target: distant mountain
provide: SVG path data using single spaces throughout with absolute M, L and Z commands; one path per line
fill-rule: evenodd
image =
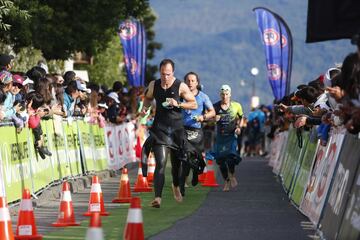
M 163 49 L 159 51 L 151 62 L 153 64 L 158 64 L 164 57 L 174 59 L 176 66 L 175 75 L 181 79 L 189 71 L 194 71 L 198 73 L 207 93 L 214 103 L 219 99 L 218 90 L 222 84 L 229 84 L 233 89 L 233 99 L 240 101 L 245 109 L 249 109 L 252 85 L 254 80 L 256 85 L 256 95 L 260 96 L 261 103 L 270 104 L 273 98 L 269 83 L 266 78 L 265 56 L 254 14 L 252 8 L 260 6 L 266 7 L 282 16 L 291 29 L 294 41 L 294 54 L 291 89 L 293 90 L 301 83 L 305 83 L 314 79 L 336 63 L 340 63 L 349 52 L 355 51 L 355 47 L 350 45 L 350 40 L 335 41 L 312 44 L 305 44 L 307 8 L 307 1 L 273 0 L 222 0 L 150 0 L 150 4 L 158 17 L 155 26 L 156 40 L 163 44 Z M 255 79 L 250 73 L 251 67 L 257 67 L 261 71 Z M 240 85 L 241 80 L 246 83 L 244 87 Z

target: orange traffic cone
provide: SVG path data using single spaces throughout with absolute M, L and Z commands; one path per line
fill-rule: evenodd
M 14 236 L 13 236 L 11 220 L 10 215 L 7 204 L 5 194 L 1 194 L 0 192 L 0 239 L 3 240 L 14 240 Z
M 62 188 L 61 198 L 60 202 L 58 218 L 57 222 L 53 223 L 52 222 L 52 226 L 57 227 L 76 226 L 79 226 L 80 224 L 75 222 L 75 217 L 73 208 L 71 195 L 69 183 L 68 182 L 64 182 Z
M 123 168 L 121 177 L 120 182 L 119 190 L 118 191 L 118 196 L 111 201 L 114 203 L 129 203 L 131 199 L 131 192 L 127 168 Z
M 220 185 L 218 184 L 217 184 L 215 176 L 214 168 L 213 164 L 213 160 L 208 160 L 207 171 L 205 179 L 202 185 L 203 186 L 212 187 L 216 187 Z
M 139 197 L 133 197 L 131 200 L 130 207 L 128 213 L 126 226 L 125 226 L 123 239 L 126 240 L 144 240 L 143 220 L 141 206 L 141 201 Z
M 36 226 L 35 221 L 32 204 L 31 197 L 29 189 L 24 189 L 23 192 L 22 199 L 20 204 L 18 221 L 17 226 L 16 232 L 15 239 L 37 240 L 41 240 L 42 239 L 42 235 L 38 235 Z
M 107 216 L 111 214 L 105 211 L 103 196 L 100 183 L 98 177 L 99 176 L 93 176 L 92 178 L 92 182 L 89 202 L 88 211 L 82 215 L 87 216 L 91 216 L 91 213 L 94 212 L 100 212 L 101 217 L 102 216 Z
M 101 222 L 101 217 L 99 212 L 94 212 L 91 214 L 91 218 L 89 224 L 89 228 L 87 229 L 86 238 L 85 240 L 104 240 L 103 229 L 102 231 Z
M 133 191 L 136 192 L 151 192 L 152 190 L 152 188 L 148 186 L 147 178 L 145 177 L 143 177 L 141 163 L 139 163 L 139 165 L 137 181 L 134 187 Z
M 206 177 L 207 171 L 206 165 L 205 167 L 202 174 L 199 174 L 198 178 L 198 182 L 203 183 L 204 183 Z
M 150 185 L 153 182 L 155 169 L 156 165 L 155 158 L 154 159 L 154 155 L 152 152 L 149 154 L 148 163 L 148 167 L 147 180 L 149 183 Z

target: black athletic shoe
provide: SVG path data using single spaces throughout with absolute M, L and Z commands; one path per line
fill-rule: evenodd
M 46 156 L 44 155 L 51 156 L 52 156 L 52 153 L 45 147 L 37 147 L 37 151 L 38 151 L 40 156 L 41 156 L 44 160 Z
M 37 151 L 41 158 L 44 159 L 46 158 L 45 154 L 39 149 L 41 148 L 36 148 Z

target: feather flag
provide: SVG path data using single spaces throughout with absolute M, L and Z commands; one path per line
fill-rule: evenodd
M 146 61 L 146 37 L 145 30 L 143 24 L 139 21 L 135 19 L 129 19 L 120 23 L 119 27 L 118 32 L 123 49 L 124 60 L 125 64 L 128 81 L 130 86 L 138 87 L 140 86 L 144 86 L 145 79 Z
M 292 59 L 292 51 L 293 47 L 292 42 L 292 36 L 289 28 L 283 19 L 278 15 L 265 8 L 259 7 L 252 10 L 255 12 L 257 21 L 265 51 L 266 59 L 267 76 L 273 92 L 273 94 L 276 100 L 281 100 L 284 96 L 289 94 L 291 77 Z

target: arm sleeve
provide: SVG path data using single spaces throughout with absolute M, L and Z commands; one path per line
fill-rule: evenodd
M 204 95 L 204 104 L 206 109 L 208 110 L 214 108 L 214 107 L 209 97 L 205 94 Z
M 242 107 L 240 103 L 235 104 L 237 105 L 237 115 L 240 117 L 244 116 L 243 115 Z
M 9 108 L 11 109 L 7 109 L 5 112 L 5 118 L 9 118 L 15 115 L 16 113 L 15 109 L 13 108 Z
M 309 109 L 301 105 L 302 106 L 296 105 L 292 106 L 290 106 L 289 109 L 290 112 L 297 115 L 303 114 L 306 115 L 311 115 L 312 113 Z

